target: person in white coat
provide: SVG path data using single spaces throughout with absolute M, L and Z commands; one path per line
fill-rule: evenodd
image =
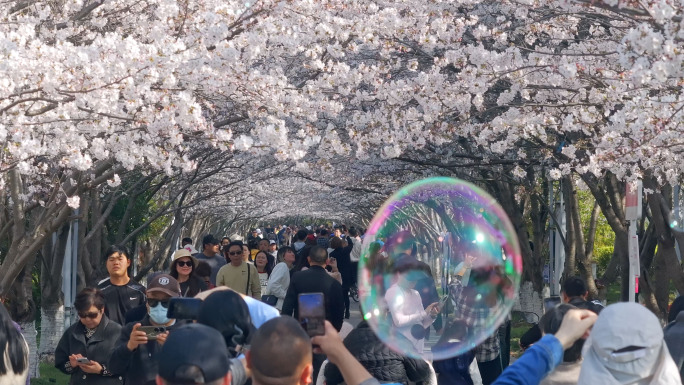
M 288 246 L 278 249 L 278 256 L 277 260 L 282 260 L 282 262 L 278 263 L 272 271 L 267 284 L 264 295 L 272 295 L 277 296 L 278 300 L 275 306 L 279 311 L 282 311 L 283 302 L 290 284 L 290 271 L 294 264 L 296 257 L 294 249 Z

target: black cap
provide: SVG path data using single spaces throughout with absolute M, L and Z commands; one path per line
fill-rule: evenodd
M 159 354 L 158 375 L 169 382 L 177 383 L 198 384 L 208 383 L 224 377 L 230 371 L 230 361 L 228 351 L 223 337 L 218 330 L 202 324 L 195 323 L 181 326 L 171 331 Z
M 209 235 L 204 236 L 203 241 L 203 245 L 210 244 L 211 244 L 215 245 L 220 244 L 220 241 L 211 234 L 207 234 Z

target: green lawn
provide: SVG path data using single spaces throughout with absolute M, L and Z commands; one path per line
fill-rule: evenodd
M 31 385 L 68 385 L 69 383 L 70 376 L 66 375 L 58 370 L 54 366 L 44 362 L 39 365 L 41 377 L 37 378 L 31 379 Z

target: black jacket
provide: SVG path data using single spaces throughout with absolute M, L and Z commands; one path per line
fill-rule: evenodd
M 337 259 L 337 266 L 342 278 L 343 283 L 343 287 L 348 288 L 353 285 L 354 276 L 353 272 L 354 264 L 352 264 L 350 256 L 353 247 L 353 243 L 351 239 L 347 238 L 348 244 L 346 247 L 339 248 L 334 250 L 330 253 L 329 257 Z
M 123 385 L 123 372 L 112 371 L 108 364 L 111 353 L 115 346 L 121 332 L 121 326 L 104 316 L 92 337 L 86 341 L 85 334 L 85 328 L 80 321 L 73 324 L 65 331 L 59 342 L 55 352 L 55 367 L 67 374 L 71 375 L 70 384 Z M 73 354 L 79 354 L 102 365 L 106 369 L 103 374 L 92 374 L 83 372 L 80 368 L 71 368 L 68 357 Z
M 381 382 L 391 382 L 402 383 L 427 381 L 430 376 L 430 367 L 424 360 L 405 357 L 393 351 L 384 344 L 366 322 L 362 322 L 357 328 L 350 332 L 344 341 L 344 345 L 350 352 L 369 372 L 374 378 Z M 336 385 L 343 382 L 344 380 L 337 366 L 330 363 L 326 366 L 324 374 L 328 385 Z
M 339 332 L 342 326 L 345 306 L 344 306 L 342 286 L 333 278 L 329 275 L 325 269 L 319 266 L 313 266 L 306 270 L 297 272 L 292 276 L 283 305 L 282 312 L 283 315 L 292 315 L 298 319 L 298 295 L 302 293 L 323 293 L 325 298 L 326 318 Z
M 149 341 L 145 344 L 140 345 L 134 351 L 130 351 L 126 346 L 130 338 L 130 335 L 134 326 L 138 322 L 132 322 L 125 325 L 122 329 L 118 341 L 109 361 L 109 369 L 118 373 L 125 373 L 125 385 L 154 385 L 156 375 L 158 371 L 158 355 L 161 350 L 161 345 L 156 341 Z M 143 326 L 152 326 L 148 314 L 139 323 Z M 175 324 L 166 328 L 172 333 L 173 329 L 185 323 L 177 319 Z
M 97 288 L 101 291 L 105 298 L 105 313 L 109 319 L 122 325 L 125 325 L 125 315 L 127 311 L 140 305 L 144 305 L 146 301 L 145 287 L 137 283 L 132 279 L 125 285 L 120 286 L 112 285 L 109 277 L 98 283 Z

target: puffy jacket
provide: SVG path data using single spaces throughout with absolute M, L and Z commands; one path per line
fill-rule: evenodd
M 681 311 L 676 317 L 675 321 L 670 323 L 664 330 L 664 339 L 668 347 L 670 353 L 680 371 L 680 374 L 684 380 L 684 311 Z
M 64 333 L 59 342 L 55 352 L 55 367 L 67 374 L 71 375 L 70 384 L 123 385 L 123 372 L 113 372 L 108 365 L 109 357 L 117 342 L 121 332 L 121 326 L 103 315 L 101 321 L 92 337 L 86 343 L 85 334 L 85 328 L 81 322 L 74 323 Z M 102 374 L 85 373 L 79 368 L 71 368 L 68 357 L 73 354 L 79 354 L 102 365 L 107 370 Z
M 130 338 L 130 335 L 134 326 L 138 322 L 132 322 L 127 324 L 122 328 L 120 336 L 109 362 L 109 367 L 111 371 L 118 373 L 125 373 L 125 385 L 154 385 L 156 375 L 158 371 L 158 355 L 161 350 L 161 345 L 156 341 L 149 341 L 145 344 L 141 344 L 134 351 L 130 351 L 126 346 Z M 139 323 L 143 326 L 152 326 L 148 314 Z M 173 329 L 185 323 L 176 319 L 175 324 L 166 328 L 172 333 Z
M 429 366 L 424 360 L 405 357 L 389 349 L 376 335 L 364 320 L 344 339 L 344 345 L 351 353 L 369 372 L 374 378 L 381 382 L 393 382 L 406 384 L 410 381 L 419 382 L 428 380 L 431 374 Z M 345 381 L 336 365 L 329 363 L 324 370 L 327 385 L 335 385 Z

